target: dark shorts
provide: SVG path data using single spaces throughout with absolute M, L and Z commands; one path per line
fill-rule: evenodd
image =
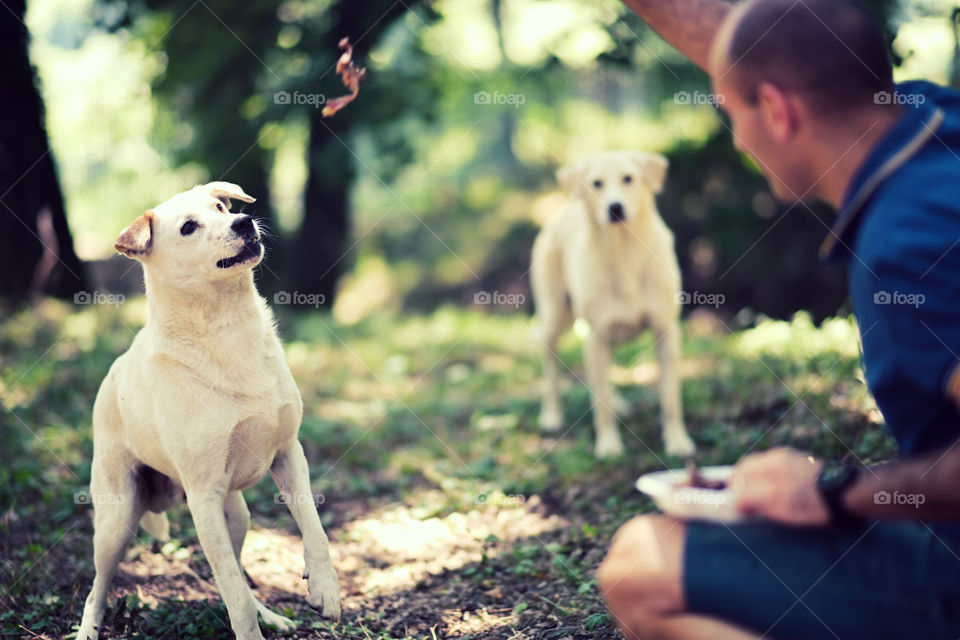
M 723 525 L 696 523 L 688 524 L 683 563 L 683 583 L 688 610 L 714 617 L 776 640 L 809 640 L 817 638 L 849 640 L 960 639 L 960 538 L 932 530 L 920 522 L 876 521 L 854 529 L 795 529 L 766 524 Z

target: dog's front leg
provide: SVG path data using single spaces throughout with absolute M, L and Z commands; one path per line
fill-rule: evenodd
M 216 584 L 227 608 L 232 629 L 239 640 L 262 640 L 262 635 L 258 624 L 256 603 L 234 555 L 234 551 L 224 514 L 226 491 L 222 487 L 185 487 L 189 509 L 190 509 L 201 546 L 212 568 Z
M 131 463 L 125 462 L 119 452 L 112 457 L 102 454 L 99 443 L 95 443 L 90 496 L 94 509 L 94 561 L 96 573 L 91 590 L 86 600 L 76 640 L 97 640 L 110 583 L 117 567 L 138 527 L 138 520 L 144 509 L 139 503 Z M 112 466 L 104 459 L 122 461 Z
M 613 388 L 609 378 L 612 357 L 609 336 L 592 328 L 585 342 L 585 360 L 587 381 L 591 392 L 591 400 L 596 434 L 595 455 L 600 458 L 621 455 L 624 449 L 612 405 L 613 399 Z
M 284 495 L 289 509 L 301 532 L 304 544 L 305 576 L 308 580 L 308 601 L 312 606 L 320 608 L 323 617 L 339 621 L 341 611 L 339 579 L 330 559 L 328 539 L 323 529 L 313 496 L 309 478 L 309 468 L 300 442 L 295 439 L 278 453 L 271 468 L 272 475 L 280 493 Z
M 659 331 L 656 346 L 660 371 L 660 389 L 663 437 L 666 451 L 669 455 L 685 457 L 691 456 L 695 451 L 695 444 L 689 436 L 683 423 L 679 373 L 678 369 L 681 356 L 680 337 L 680 329 L 676 323 L 671 323 Z

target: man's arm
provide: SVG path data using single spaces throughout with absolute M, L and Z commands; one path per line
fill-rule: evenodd
M 960 520 L 960 438 L 946 448 L 921 456 L 861 470 L 855 482 L 845 493 L 843 501 L 849 512 L 870 517 L 897 517 L 929 519 L 947 519 Z M 956 406 L 960 409 L 960 384 L 952 384 L 949 393 Z
M 844 502 L 850 512 L 868 517 L 885 518 L 951 519 L 960 521 L 960 439 L 946 449 L 934 453 L 861 470 L 855 482 L 844 495 Z
M 849 513 L 866 518 L 905 518 L 929 520 L 960 520 L 960 439 L 948 447 L 931 454 L 874 467 L 861 468 L 855 481 L 843 494 L 843 501 Z M 747 456 L 736 465 L 731 482 L 733 489 L 738 492 L 738 507 L 742 512 L 762 516 L 774 521 L 798 526 L 828 524 L 829 512 L 817 487 L 817 479 L 823 463 L 802 452 L 789 449 L 775 449 Z
M 624 0 L 625 3 L 667 41 L 703 69 L 707 69 L 710 47 L 715 35 L 731 6 L 729 2 L 722 0 Z

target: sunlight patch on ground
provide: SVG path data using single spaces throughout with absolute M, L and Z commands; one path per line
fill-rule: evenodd
M 458 637 L 484 632 L 507 626 L 515 621 L 510 608 L 491 611 L 484 608 L 474 612 L 455 610 L 447 610 L 443 612 L 442 619 L 447 628 L 447 636 Z
M 252 528 L 247 534 L 241 555 L 241 562 L 246 571 L 258 586 L 303 596 L 307 596 L 307 582 L 302 578 L 304 570 L 303 545 L 300 536 L 273 529 Z M 331 550 L 332 561 L 337 565 L 336 544 Z
M 835 357 L 858 357 L 859 333 L 853 318 L 832 318 L 825 320 L 819 328 L 814 326 L 809 314 L 799 311 L 790 322 L 784 321 L 765 320 L 756 326 L 737 335 L 731 342 L 734 352 L 747 358 L 770 356 L 812 357 L 818 355 L 831 355 Z
M 441 517 L 417 518 L 407 506 L 391 508 L 369 517 L 347 524 L 341 532 L 340 553 L 343 559 L 342 566 L 353 574 L 350 579 L 360 593 L 391 593 L 411 586 L 430 574 L 447 569 L 453 570 L 481 560 L 485 541 L 490 535 L 507 542 L 525 537 L 536 536 L 563 526 L 566 521 L 555 515 L 546 517 L 532 510 L 537 501 L 533 500 L 520 507 L 516 502 L 482 506 L 464 513 L 457 512 Z
M 639 363 L 632 366 L 626 366 L 614 365 L 611 370 L 611 380 L 614 384 L 623 385 L 651 385 L 659 380 L 659 367 L 657 363 L 652 361 Z M 697 358 L 686 358 L 682 360 L 679 369 L 681 379 L 694 379 L 702 377 L 715 369 L 716 363 L 714 357 L 701 357 Z

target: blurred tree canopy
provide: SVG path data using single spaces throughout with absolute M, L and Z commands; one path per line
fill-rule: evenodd
M 406 2 L 333 0 L 231 3 L 220 0 L 85 0 L 69 12 L 61 0 L 33 0 L 56 48 L 34 45 L 42 71 L 65 67 L 59 52 L 138 62 L 140 70 L 124 83 L 120 67 L 109 68 L 81 89 L 79 79 L 59 77 L 44 93 L 54 97 L 54 144 L 66 179 L 71 224 L 81 229 L 81 251 L 104 256 L 108 237 L 143 208 L 201 180 L 224 179 L 239 183 L 259 200 L 246 211 L 264 219 L 275 233 L 260 278 L 266 290 L 320 294 L 347 321 L 383 309 L 428 309 L 447 302 L 470 304 L 478 290 L 526 293 L 529 250 L 539 225 L 560 203 L 553 175 L 557 166 L 586 153 L 612 148 L 643 148 L 667 154 L 672 163 L 659 209 L 675 232 L 685 289 L 726 295 L 721 315 L 734 316 L 742 307 L 782 318 L 804 308 L 819 318 L 834 313 L 846 298 L 842 272 L 819 265 L 815 253 L 833 213 L 819 206 L 784 207 L 773 201 L 754 163 L 734 151 L 724 119 L 699 97 L 709 95 L 708 78 L 616 0 L 422 0 Z M 945 61 L 956 47 L 952 7 L 938 0 L 902 7 L 894 0 L 873 0 L 867 4 L 886 29 L 894 61 L 913 75 L 939 75 L 923 46 L 936 41 Z M 333 68 L 344 35 L 356 43 L 356 58 L 370 71 L 357 100 L 330 119 L 320 117 L 321 100 L 344 92 Z M 120 99 L 85 99 L 96 114 L 59 108 L 67 96 L 114 82 L 127 88 Z M 113 128 L 102 142 L 76 148 L 94 138 L 105 121 Z M 133 144 L 136 131 L 147 132 L 149 152 Z M 129 148 L 125 156 L 114 152 L 118 142 Z
M 283 126 L 304 122 L 309 132 L 306 153 L 308 173 L 304 190 L 304 209 L 296 238 L 282 238 L 262 276 L 268 290 L 293 289 L 317 293 L 332 303 L 344 262 L 349 230 L 349 196 L 358 164 L 350 145 L 357 129 L 389 130 L 391 124 L 412 112 L 426 118 L 436 97 L 436 87 L 422 80 L 426 56 L 411 41 L 405 48 L 405 63 L 362 84 L 362 98 L 330 120 L 320 116 L 324 99 L 345 93 L 334 68 L 340 53 L 336 43 L 344 36 L 351 38 L 360 61 L 413 5 L 392 1 L 276 2 L 265 0 L 237 4 L 223 0 L 197 3 L 186 0 L 141 0 L 115 13 L 116 2 L 101 1 L 101 25 L 111 30 L 130 28 L 164 49 L 166 68 L 154 83 L 155 95 L 169 107 L 168 113 L 189 124 L 190 135 L 172 150 L 176 162 L 196 162 L 208 168 L 211 178 L 237 182 L 260 200 L 253 212 L 270 226 L 273 216 L 270 207 L 270 175 L 274 158 L 271 147 Z M 384 153 L 408 154 L 402 138 L 386 136 Z M 178 122 L 167 122 L 160 132 L 175 130 Z

